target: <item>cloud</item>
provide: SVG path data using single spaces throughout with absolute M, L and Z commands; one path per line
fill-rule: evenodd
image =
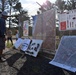
M 38 10 L 40 6 L 35 2 L 38 2 L 40 4 L 44 1 L 46 0 L 20 0 L 20 1 L 22 5 L 23 9 L 28 10 L 28 13 L 31 15 L 36 14 L 36 13 Z M 56 0 L 49 0 L 49 1 L 54 3 Z
M 37 4 L 35 0 L 32 1 L 28 0 L 22 0 L 22 3 L 21 1 L 23 9 L 27 10 L 29 15 L 33 15 L 36 14 L 37 11 L 40 6 Z

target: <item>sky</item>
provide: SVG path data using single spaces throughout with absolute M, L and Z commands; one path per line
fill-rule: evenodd
M 37 14 L 37 11 L 40 6 L 37 4 L 37 2 L 41 5 L 42 4 L 47 0 L 19 0 L 21 3 L 24 10 L 27 10 L 29 15 L 31 16 Z M 48 0 L 52 3 L 55 3 L 56 0 Z

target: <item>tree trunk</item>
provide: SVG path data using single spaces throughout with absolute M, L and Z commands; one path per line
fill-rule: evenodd
M 4 11 L 4 6 L 5 0 L 1 0 L 2 4 L 2 11 Z

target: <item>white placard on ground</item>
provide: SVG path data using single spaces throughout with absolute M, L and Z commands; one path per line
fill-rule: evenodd
M 18 39 L 14 44 L 14 47 L 17 49 L 22 45 L 23 41 L 23 39 L 19 38 Z
M 26 51 L 27 50 L 31 40 L 29 39 L 24 39 L 21 49 L 22 51 Z
M 24 52 L 27 54 L 35 57 L 36 57 L 41 47 L 43 40 L 32 39 L 32 41 L 30 45 L 28 50 Z
M 55 56 L 53 60 L 49 62 L 50 64 L 63 68 L 72 72 L 76 72 L 76 36 L 63 36 L 61 39 L 60 43 L 56 52 Z

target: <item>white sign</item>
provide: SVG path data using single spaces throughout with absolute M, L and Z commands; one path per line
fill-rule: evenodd
M 76 72 L 76 36 L 63 36 L 61 39 L 60 43 L 56 52 L 55 56 L 53 60 L 49 62 L 50 64 L 63 68 L 72 72 Z
M 28 31 L 29 25 L 28 21 L 24 21 L 23 26 L 23 36 L 28 36 Z
M 69 13 L 63 13 L 59 15 L 59 30 L 62 30 L 60 31 L 65 30 L 63 31 L 68 30 L 76 30 L 76 8 L 75 10 L 71 10 L 67 12 Z
M 32 39 L 32 41 L 30 45 L 28 50 L 24 52 L 27 54 L 35 57 L 36 57 L 41 47 L 43 40 L 40 40 Z
M 23 42 L 23 39 L 19 38 L 18 39 L 15 43 L 14 46 L 17 50 L 22 44 Z
M 76 13 L 73 9 L 72 11 L 69 11 L 69 13 L 67 17 L 67 30 L 76 30 Z
M 61 31 L 66 30 L 67 22 L 67 14 L 65 12 L 64 14 L 60 14 L 59 17 L 59 30 L 63 30 Z
M 28 48 L 31 40 L 29 39 L 24 39 L 21 49 L 22 51 L 26 51 Z

